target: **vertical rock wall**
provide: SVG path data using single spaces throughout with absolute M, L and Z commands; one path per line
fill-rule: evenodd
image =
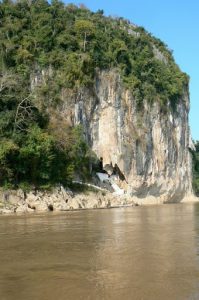
M 168 201 L 180 201 L 187 195 L 192 193 L 191 157 L 189 149 L 190 134 L 188 122 L 189 104 L 189 100 L 188 91 L 185 90 L 182 98 L 180 100 L 174 113 L 169 106 L 167 112 L 163 112 L 158 103 L 150 104 L 145 101 L 143 110 L 138 112 L 136 106 L 135 100 L 130 92 L 123 87 L 120 77 L 116 71 L 102 72 L 96 77 L 94 92 L 84 90 L 80 91 L 81 96 L 70 103 L 76 102 L 74 106 L 66 105 L 67 109 L 66 114 L 74 115 L 74 123 L 83 125 L 86 137 L 92 148 L 98 157 L 102 157 L 104 164 L 116 164 L 124 175 L 128 184 L 124 184 L 130 195 L 143 199 L 150 196 L 159 197 L 161 202 Z

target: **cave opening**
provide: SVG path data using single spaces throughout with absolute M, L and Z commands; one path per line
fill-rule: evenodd
M 117 177 L 118 179 L 122 181 L 126 181 L 127 183 L 127 181 L 124 174 L 120 169 L 118 165 L 115 163 L 113 167 L 112 161 L 110 164 L 106 164 L 104 167 L 103 162 L 103 157 L 100 157 L 99 164 L 99 171 L 100 173 L 104 173 L 107 174 L 109 178 L 113 177 Z

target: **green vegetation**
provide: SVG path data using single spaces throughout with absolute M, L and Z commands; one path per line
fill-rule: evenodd
M 199 196 L 199 141 L 196 141 L 195 143 L 195 147 L 196 151 L 192 152 L 193 160 L 193 188 L 196 195 Z
M 188 78 L 186 74 L 182 73 L 175 63 L 171 53 L 161 41 L 153 37 L 142 28 L 132 25 L 129 21 L 122 18 L 105 17 L 102 10 L 93 13 L 82 5 L 78 7 L 71 4 L 66 6 L 60 1 L 52 0 L 50 4 L 44 0 L 27 1 L 23 0 L 14 1 L 4 0 L 0 2 L 0 185 L 9 186 L 26 186 L 32 183 L 36 186 L 45 187 L 58 183 L 68 184 L 78 170 L 79 175 L 86 179 L 89 175 L 89 167 L 96 159 L 86 144 L 81 127 L 71 128 L 63 118 L 56 114 L 56 108 L 62 101 L 61 92 L 67 90 L 74 93 L 83 87 L 92 88 L 95 76 L 97 70 L 108 70 L 114 67 L 120 74 L 126 87 L 130 89 L 137 101 L 138 108 L 142 107 L 143 101 L 159 102 L 164 111 L 175 108 L 183 92 L 184 87 L 188 84 Z M 33 82 L 36 76 L 37 83 Z

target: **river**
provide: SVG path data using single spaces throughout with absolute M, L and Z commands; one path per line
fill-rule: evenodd
M 0 216 L 0 300 L 77 300 L 82 299 L 101 300 L 105 299 L 109 300 L 184 300 L 199 299 L 199 204 L 169 204 L 171 205 L 148 206 L 114 209 L 75 211 L 63 213 L 56 213 L 4 216 Z

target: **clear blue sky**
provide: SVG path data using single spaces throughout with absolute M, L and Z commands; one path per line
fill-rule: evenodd
M 157 37 L 164 41 L 173 52 L 176 61 L 180 68 L 190 76 L 190 98 L 191 102 L 190 113 L 190 124 L 192 136 L 194 140 L 199 140 L 199 103 L 198 99 L 199 83 L 199 0 L 128 0 L 94 0 L 74 1 L 65 1 L 65 3 L 72 3 L 76 4 L 83 3 L 90 9 L 95 12 L 98 9 L 104 9 L 105 15 L 120 16 L 126 18 L 138 25 L 143 27 Z

